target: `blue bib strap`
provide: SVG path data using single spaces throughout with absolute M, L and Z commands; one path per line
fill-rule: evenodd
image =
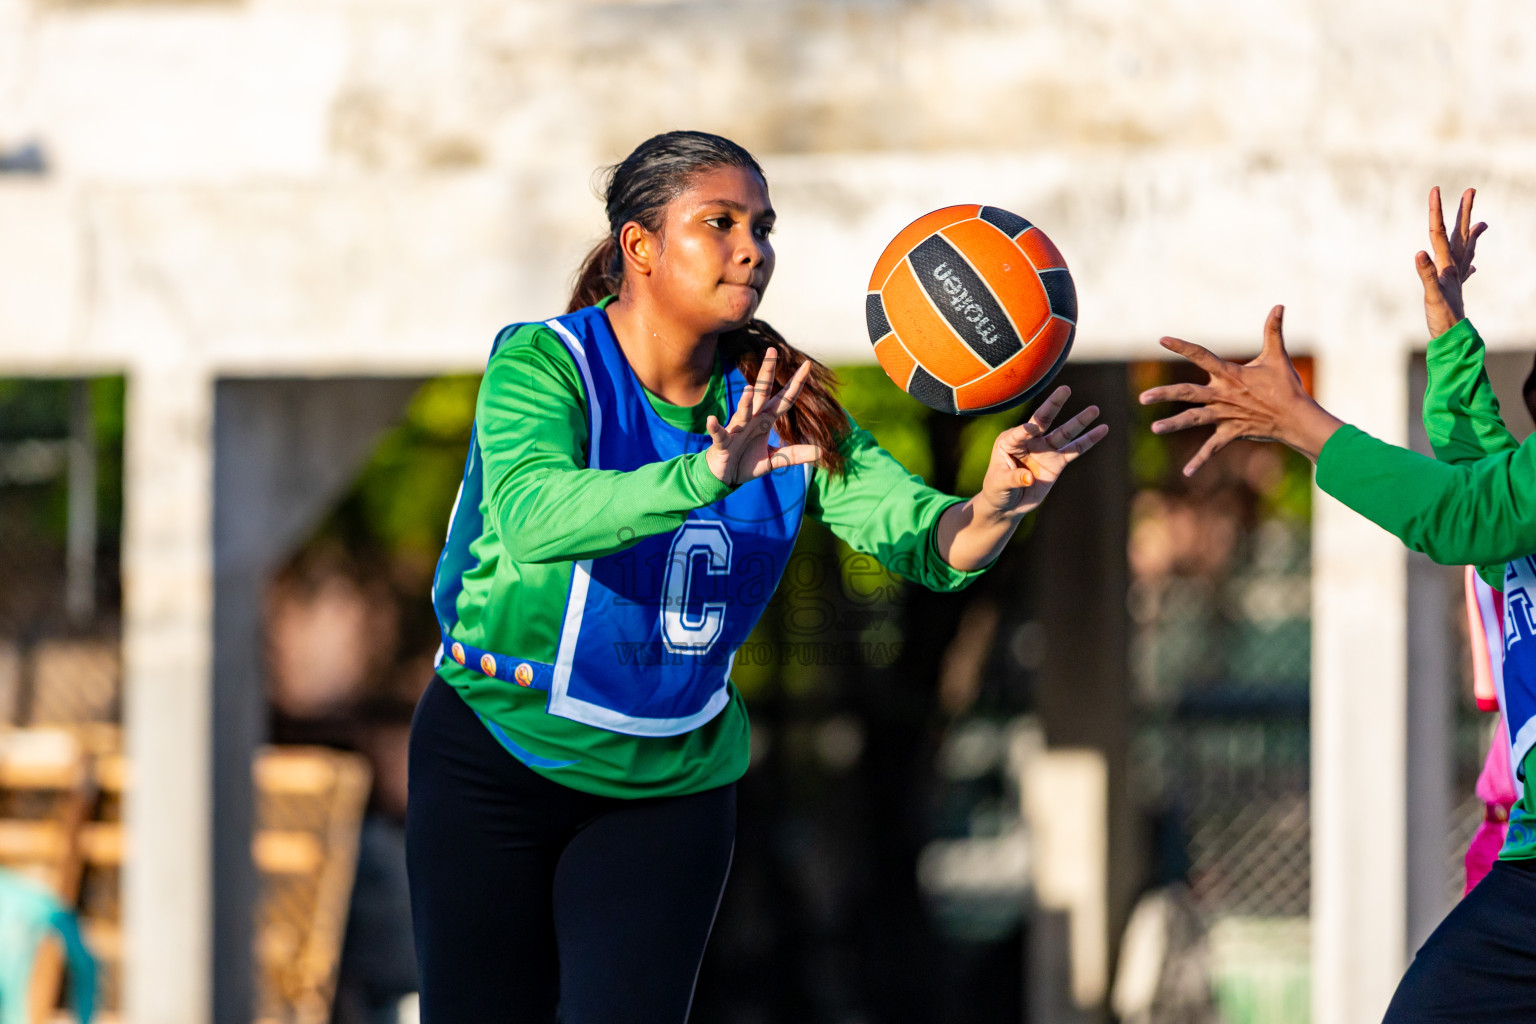
M 553 665 L 491 652 L 454 639 L 447 629 L 442 628 L 442 648 L 445 656 L 462 666 L 478 670 L 483 674 L 527 688 L 546 691 L 550 689 L 554 669 Z

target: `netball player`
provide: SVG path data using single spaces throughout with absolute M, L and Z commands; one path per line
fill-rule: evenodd
M 1027 423 L 997 436 L 981 493 L 967 501 L 932 490 L 904 470 L 838 407 L 831 374 L 753 317 L 774 270 L 773 213 L 762 169 L 743 148 L 715 135 L 676 131 L 647 140 L 612 170 L 605 196 L 610 233 L 584 262 L 566 315 L 501 331 L 480 388 L 468 464 L 433 589 L 444 651 L 412 724 L 407 841 L 423 1020 L 430 1024 L 553 1022 L 575 1024 L 682 1024 L 731 860 L 737 782 L 748 765 L 747 710 L 729 678 L 732 658 L 770 599 L 805 515 L 922 586 L 951 591 L 967 585 L 996 558 L 1023 515 L 1038 507 L 1064 468 L 1106 434 L 1093 406 L 1051 430 L 1069 392 L 1059 387 Z
M 1424 421 L 1438 461 L 1385 444 L 1332 416 L 1306 394 L 1284 348 L 1280 306 L 1271 311 L 1260 357 L 1243 366 L 1222 360 L 1199 346 L 1167 337 L 1161 343 L 1211 373 L 1209 384 L 1157 387 L 1142 394 L 1143 403 L 1178 400 L 1198 406 L 1153 424 L 1158 434 L 1209 423 L 1217 429 L 1184 470 L 1189 474 L 1234 437 L 1280 440 L 1315 460 L 1317 486 L 1441 564 L 1471 563 L 1505 594 L 1503 691 L 1500 696 L 1512 743 L 1511 762 L 1528 782 L 1536 758 L 1536 623 L 1531 604 L 1536 578 L 1536 436 L 1518 445 L 1505 427 L 1484 368 L 1482 341 L 1463 313 L 1462 284 L 1471 273 L 1475 241 L 1486 225 L 1471 225 L 1472 190 L 1463 195 L 1454 232 L 1446 233 L 1438 189 L 1429 196 L 1432 254 L 1416 255 L 1431 336 Z M 1453 910 L 1418 951 L 1386 1012 L 1387 1024 L 1536 1020 L 1536 807 L 1529 784 L 1512 810 L 1501 858 Z

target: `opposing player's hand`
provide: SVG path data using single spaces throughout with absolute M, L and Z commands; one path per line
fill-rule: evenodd
M 722 426 L 715 415 L 708 418 L 706 428 L 713 442 L 707 453 L 707 462 L 713 474 L 725 484 L 738 485 L 778 469 L 814 462 L 822 456 L 821 447 L 811 444 L 800 444 L 777 447 L 769 443 L 769 432 L 779 418 L 792 410 L 813 365 L 807 360 L 784 387 L 772 394 L 778 358 L 777 349 L 770 347 L 763 360 L 753 386 L 745 389 L 731 420 Z
M 1053 430 L 1051 426 L 1071 394 L 1070 388 L 1062 386 L 1055 389 L 1026 423 L 1002 432 L 995 440 L 987 473 L 977 500 L 996 516 L 1016 519 L 1039 507 L 1053 485 L 1068 465 L 1108 435 L 1109 427 L 1102 424 L 1088 429 L 1099 414 L 1098 406 L 1090 406 Z
M 1438 186 L 1431 189 L 1429 196 L 1429 230 L 1432 252 L 1419 251 L 1416 255 L 1416 268 L 1423 283 L 1426 319 L 1431 338 L 1439 337 L 1465 317 L 1462 291 L 1464 283 L 1476 271 L 1473 262 L 1477 240 L 1488 227 L 1483 221 L 1473 225 L 1471 220 L 1475 189 L 1468 188 L 1461 196 L 1454 231 L 1448 233 L 1444 222 L 1441 195 Z
M 1194 363 L 1211 376 L 1208 385 L 1176 384 L 1149 389 L 1140 395 L 1141 405 L 1172 401 L 1194 403 L 1197 407 L 1154 422 L 1150 427 L 1154 434 L 1166 434 L 1196 426 L 1215 425 L 1215 431 L 1183 469 L 1184 476 L 1192 475 L 1215 454 L 1235 439 L 1281 441 L 1315 460 L 1325 442 L 1342 423 L 1317 404 L 1306 391 L 1286 351 L 1283 336 L 1283 305 L 1272 308 L 1265 326 L 1264 342 L 1259 356 L 1243 365 L 1223 360 L 1201 346 L 1171 337 L 1163 337 L 1159 344 Z

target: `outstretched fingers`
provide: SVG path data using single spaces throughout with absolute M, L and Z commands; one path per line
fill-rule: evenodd
M 777 448 L 769 458 L 770 469 L 782 468 L 815 463 L 822 458 L 823 450 L 818 444 L 796 444 Z
M 1482 222 L 1472 224 L 1472 212 L 1476 194 L 1475 188 L 1468 188 L 1463 193 L 1458 207 L 1456 231 L 1451 244 L 1458 276 L 1464 281 L 1476 271 L 1472 263 L 1474 258 L 1477 240 L 1487 228 L 1487 224 Z
M 1041 404 L 1028 421 L 1005 430 L 998 435 L 998 442 L 1003 449 L 1021 457 L 1029 449 L 1030 443 L 1047 435 L 1055 418 L 1071 394 L 1069 387 L 1063 385 L 1055 389 Z
M 1206 403 L 1215 399 L 1217 393 L 1209 386 L 1190 383 L 1180 383 L 1154 387 L 1143 391 L 1138 398 L 1141 405 L 1148 405 L 1169 402 L 1194 403 Z
M 1476 267 L 1471 262 L 1474 256 L 1477 239 L 1486 231 L 1488 225 L 1482 221 L 1473 227 L 1470 237 L 1465 246 L 1461 266 L 1461 276 L 1464 281 L 1475 273 Z
M 788 413 L 793 407 L 810 375 L 812 363 L 808 360 L 801 365 L 788 383 L 761 408 L 758 414 L 772 421 Z
M 749 467 L 752 480 L 773 473 L 786 471 L 797 466 L 816 463 L 821 459 L 823 450 L 820 446 L 813 444 L 797 444 L 770 450 Z
M 1415 266 L 1424 286 L 1426 302 L 1434 304 L 1444 304 L 1444 298 L 1437 269 L 1429 254 L 1420 250 L 1415 256 Z
M 1108 425 L 1100 424 L 1084 435 L 1057 449 L 1057 454 L 1063 456 L 1066 462 L 1071 462 L 1089 450 L 1106 437 L 1110 429 Z
M 716 416 L 710 414 L 706 421 L 706 430 L 714 444 L 722 447 L 726 445 L 729 435 Z
M 1098 416 L 1101 410 L 1096 406 L 1089 406 L 1050 433 L 1045 440 L 1050 447 L 1061 451 L 1063 446 L 1079 436 Z
M 1153 422 L 1150 429 L 1155 434 L 1168 434 L 1193 427 L 1207 425 L 1218 422 L 1221 417 L 1217 411 L 1208 406 L 1202 406 Z
M 1165 336 L 1159 342 L 1163 347 L 1183 357 L 1208 373 L 1213 378 L 1231 376 L 1230 365 L 1202 346 L 1176 338 Z
M 1191 476 L 1196 472 L 1237 436 L 1219 427 L 1186 464 L 1182 472 L 1185 477 Z
M 1071 395 L 1070 387 L 1063 385 L 1057 387 L 1036 410 L 1029 420 L 1020 428 L 1027 437 L 1039 437 L 1045 435 Z
M 1264 340 L 1261 350 L 1261 358 L 1287 359 L 1283 334 L 1284 305 L 1276 304 L 1271 310 L 1267 318 L 1264 330 Z
M 1474 270 L 1472 264 L 1477 240 L 1487 228 L 1487 224 L 1483 222 L 1472 224 L 1472 213 L 1476 192 L 1472 187 L 1463 192 L 1458 210 L 1456 237 L 1453 245 L 1458 271 L 1463 279 L 1469 277 Z
M 754 383 L 750 390 L 752 399 L 749 414 L 754 415 L 758 414 L 769 399 L 773 384 L 776 378 L 778 355 L 776 347 L 769 347 L 762 361 Z
M 1472 208 L 1475 197 L 1475 189 L 1467 188 L 1460 198 L 1458 205 L 1456 228 L 1453 249 L 1457 259 L 1457 270 L 1464 273 L 1469 260 L 1468 246 L 1473 242 L 1473 228 L 1471 222 Z
M 1438 186 L 1433 186 L 1429 196 L 1429 232 L 1433 259 L 1437 270 L 1442 271 L 1449 267 L 1454 266 L 1455 262 L 1445 224 L 1440 190 Z
M 754 393 L 753 388 L 744 388 L 737 405 L 725 427 L 727 433 L 733 433 L 740 430 L 750 418 Z

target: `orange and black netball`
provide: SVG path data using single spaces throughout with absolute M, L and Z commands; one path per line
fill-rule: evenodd
M 921 216 L 897 234 L 876 263 L 866 298 L 866 322 L 877 359 L 895 383 L 914 397 L 940 412 L 974 415 L 1013 407 L 1040 395 L 1065 362 L 1075 333 L 1077 305 L 1074 283 L 1061 253 L 1044 233 L 1021 216 L 996 207 L 959 204 Z

